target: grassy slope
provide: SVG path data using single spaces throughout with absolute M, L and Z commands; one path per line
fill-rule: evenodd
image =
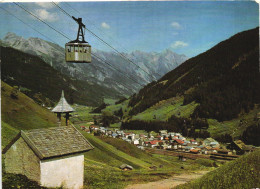
M 112 104 L 108 106 L 106 106 L 106 108 L 101 111 L 115 112 L 119 110 L 120 110 L 121 107 L 124 113 L 125 112 L 126 115 L 128 113 L 124 111 L 129 111 L 129 108 L 127 106 L 129 102 L 129 100 L 126 100 L 121 103 L 117 104 Z
M 203 189 L 212 188 L 231 188 L 238 189 L 255 188 L 260 186 L 260 163 L 259 165 L 260 157 L 260 149 L 254 152 L 241 157 L 234 161 L 230 162 L 219 168 L 207 174 L 201 178 L 190 183 L 177 187 L 179 189 L 195 189 L 199 188 Z
M 113 146 L 117 149 L 129 155 L 137 158 L 147 163 L 151 166 L 153 165 L 159 167 L 159 165 L 163 165 L 168 167 L 169 168 L 173 168 L 174 165 L 170 163 L 161 160 L 161 159 L 153 157 L 152 155 L 148 154 L 137 148 L 133 145 L 128 143 L 128 142 L 121 140 L 112 138 L 108 138 L 104 137 L 106 138 L 100 138 L 100 139 L 109 144 Z
M 138 114 L 131 117 L 130 120 L 136 120 L 151 121 L 156 120 L 163 121 L 167 121 L 167 119 L 173 115 L 177 117 L 182 117 L 186 118 L 190 116 L 194 111 L 194 110 L 198 105 L 197 103 L 193 102 L 187 105 L 183 105 L 183 96 L 179 97 L 175 97 L 165 100 L 163 100 L 153 106 Z M 241 135 L 246 128 L 254 123 L 255 115 L 260 111 L 260 107 L 256 107 L 248 113 L 244 113 L 238 116 L 237 118 L 227 121 L 220 122 L 215 119 L 207 119 L 209 124 L 209 131 L 212 137 L 218 137 L 224 134 L 229 134 L 233 137 L 237 137 Z M 117 111 L 122 108 L 124 113 L 124 117 L 129 117 L 128 113 L 131 108 L 127 107 L 129 100 L 127 100 L 122 103 L 115 105 L 110 105 L 106 107 L 103 111 L 108 111 L 113 113 Z M 116 128 L 121 126 L 117 123 L 110 126 Z M 240 120 L 243 120 L 243 124 L 240 124 Z M 156 119 L 154 119 L 154 115 L 156 115 Z M 180 115 L 177 114 L 180 112 Z
M 8 124 L 2 121 L 1 122 L 1 136 L 2 134 L 1 139 L 2 139 L 1 142 L 2 147 L 4 147 L 9 143 L 11 139 L 15 137 L 19 132 L 19 130 L 12 127 Z
M 83 131 L 80 132 L 92 143 L 95 148 L 85 154 L 85 188 L 110 188 L 108 189 L 117 188 L 124 188 L 127 184 L 140 183 L 154 181 L 161 179 L 167 178 L 173 174 L 177 174 L 183 172 L 192 171 L 200 169 L 210 169 L 203 165 L 202 164 L 192 160 L 187 160 L 187 162 L 182 162 L 178 160 L 178 157 L 167 156 L 161 155 L 151 155 L 144 152 L 130 144 L 124 141 L 118 139 L 108 138 L 100 138 L 90 135 Z M 128 164 L 134 167 L 134 171 L 121 171 L 118 167 L 124 163 Z M 159 169 L 153 170 L 148 168 L 155 165 Z M 185 167 L 185 170 L 181 169 L 181 167 Z M 160 164 L 163 167 L 159 168 Z
M 86 154 L 86 158 L 92 160 L 107 164 L 108 165 L 118 167 L 124 163 L 128 164 L 134 167 L 135 168 L 149 168 L 150 164 L 139 159 L 134 156 L 131 156 L 117 149 L 111 145 L 110 145 L 98 138 L 85 132 L 81 132 L 91 143 L 95 148 Z
M 92 122 L 94 121 L 93 116 L 98 116 L 101 114 L 90 114 L 90 113 L 93 109 L 92 107 L 79 105 L 72 105 L 73 109 L 74 107 L 75 112 L 71 113 L 72 117 L 70 120 L 73 122 Z M 84 125 L 86 125 L 85 123 Z
M 216 121 L 218 120 L 212 119 L 208 119 L 209 127 L 208 131 L 210 132 L 212 137 L 217 137 L 223 134 L 229 134 L 233 137 L 239 137 L 245 131 L 247 127 L 251 125 L 255 122 L 255 118 L 258 112 L 260 112 L 260 107 L 256 107 L 248 113 L 241 115 L 237 118 L 228 121 L 220 122 Z M 240 120 L 243 120 L 243 123 L 241 124 L 240 125 Z
M 1 99 L 2 107 L 1 105 L 2 125 L 2 145 L 6 145 L 15 135 L 17 133 L 21 130 L 40 128 L 44 128 L 54 126 L 56 126 L 56 118 L 55 114 L 44 108 L 43 108 L 37 104 L 31 99 L 22 93 L 18 92 L 18 99 L 11 99 L 10 95 L 13 88 L 1 81 Z
M 169 99 L 160 101 L 160 102 L 140 113 L 132 117 L 132 120 L 139 120 L 150 121 L 154 119 L 154 114 L 156 117 L 156 119 L 154 120 L 165 121 L 173 115 L 177 116 L 178 117 L 188 117 L 191 115 L 198 104 L 197 104 L 194 102 L 191 103 L 186 105 L 183 105 L 183 102 L 184 98 L 182 97 L 174 97 Z M 180 115 L 177 114 L 180 113 Z

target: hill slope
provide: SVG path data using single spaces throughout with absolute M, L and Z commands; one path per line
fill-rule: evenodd
M 134 108 L 130 111 L 130 115 L 135 115 L 143 111 L 162 100 L 168 99 L 177 95 L 184 95 L 184 105 L 188 104 L 194 101 L 200 104 L 195 110 L 194 116 L 217 119 L 221 121 L 225 120 L 229 120 L 236 117 L 242 111 L 247 112 L 254 107 L 254 104 L 260 103 L 260 87 L 259 83 L 260 78 L 259 69 L 259 35 L 258 28 L 248 31 L 242 32 L 234 36 L 227 40 L 220 43 L 208 51 L 188 60 L 178 67 L 164 76 L 157 82 L 150 83 L 137 94 L 132 97 L 128 105 Z
M 37 104 L 31 99 L 22 93 L 17 91 L 17 97 L 12 97 L 12 94 L 15 89 L 5 83 L 1 81 L 1 114 L 2 142 L 2 146 L 4 146 L 11 141 L 14 136 L 21 130 L 31 129 L 42 128 L 57 126 L 56 124 L 57 120 L 56 115 L 49 110 L 46 109 Z
M 20 86 L 23 91 L 29 96 L 40 103 L 41 101 L 45 101 L 42 103 L 48 103 L 48 99 L 53 102 L 57 102 L 59 100 L 62 89 L 65 91 L 65 95 L 70 103 L 74 103 L 85 104 L 95 106 L 102 103 L 104 97 L 116 98 L 117 96 L 114 90 L 84 81 L 80 81 L 72 78 L 63 74 L 56 70 L 41 59 L 39 57 L 22 52 L 9 47 L 0 47 L 2 55 L 1 68 L 1 79 L 10 85 L 15 86 Z M 46 104 L 47 106 L 54 105 L 53 104 Z M 48 97 L 47 101 L 44 97 Z
M 259 67 L 259 55 L 258 28 L 250 30 L 239 33 L 232 37 L 218 44 L 211 49 L 195 57 L 188 60 L 178 67 L 165 75 L 159 81 L 151 83 L 123 102 L 108 106 L 103 111 L 108 111 L 112 112 L 116 115 L 122 108 L 123 118 L 122 128 L 127 129 L 140 129 L 155 130 L 166 129 L 181 132 L 186 136 L 193 137 L 212 137 L 222 142 L 229 142 L 233 139 L 237 139 L 244 135 L 243 142 L 245 138 L 258 138 L 257 132 L 251 133 L 255 136 L 250 135 L 250 131 L 256 129 L 258 123 L 257 119 L 257 115 L 260 110 L 260 87 L 259 82 L 260 78 Z M 247 143 L 257 145 L 257 141 Z
M 85 154 L 84 182 L 88 188 L 121 188 L 131 183 L 157 180 L 169 177 L 171 174 L 183 171 L 182 166 L 186 167 L 184 171 L 201 168 L 199 164 L 188 159 L 186 162 L 180 162 L 177 157 L 171 157 L 158 155 L 158 156 L 148 154 L 132 145 L 122 140 L 109 138 L 104 139 L 93 136 L 80 129 L 77 125 L 79 130 L 92 144 L 95 148 Z M 2 117 L 2 147 L 6 146 L 20 130 L 51 127 L 56 125 L 56 115 L 48 110 L 40 106 L 27 96 L 20 92 L 16 92 L 16 89 L 1 81 Z M 28 179 L 21 175 L 7 174 L 3 171 L 3 180 L 4 188 L 16 188 L 28 186 Z M 128 164 L 134 167 L 134 170 L 130 171 L 120 171 L 119 166 L 123 164 Z M 157 166 L 158 170 L 150 170 L 150 166 Z M 31 183 L 36 188 L 38 187 L 36 183 Z
M 260 166 L 259 162 L 260 158 L 260 150 L 251 153 L 243 156 L 233 161 L 228 163 L 217 169 L 205 175 L 201 179 L 195 180 L 188 184 L 182 185 L 175 188 L 180 189 L 195 189 L 199 188 L 203 189 L 210 188 L 217 188 L 215 189 L 224 188 L 233 188 L 240 189 L 251 188 L 255 188 L 260 186 Z

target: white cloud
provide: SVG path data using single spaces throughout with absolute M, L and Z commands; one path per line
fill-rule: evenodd
M 188 46 L 188 45 L 189 44 L 182 41 L 176 41 L 170 46 L 174 49 L 181 48 Z
M 176 29 L 180 29 L 181 27 L 181 25 L 177 22 L 173 22 L 172 21 L 171 26 Z
M 59 19 L 57 14 L 55 13 L 48 12 L 46 9 L 36 9 L 35 12 L 39 17 L 41 19 L 45 21 L 52 22 L 57 21 Z
M 102 24 L 101 22 L 101 27 L 102 27 L 106 29 L 110 29 L 110 25 L 106 24 L 108 23 L 103 22 Z
M 48 2 L 36 2 L 35 4 L 43 8 L 48 9 L 55 7 L 54 6 L 52 3 Z M 58 2 L 55 3 L 58 4 Z

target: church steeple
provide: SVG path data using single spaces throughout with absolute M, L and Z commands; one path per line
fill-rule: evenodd
M 66 125 L 70 124 L 69 123 L 69 117 L 71 116 L 68 114 L 75 111 L 67 102 L 64 96 L 64 91 L 62 90 L 61 98 L 60 99 L 57 105 L 53 108 L 52 112 L 57 113 L 58 123 L 60 127 L 61 121 L 61 115 L 62 113 L 66 113 Z

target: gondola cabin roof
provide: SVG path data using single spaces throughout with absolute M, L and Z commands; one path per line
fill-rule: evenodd
M 75 45 L 76 46 L 77 45 L 90 47 L 92 46 L 87 43 L 83 43 L 70 41 L 71 42 L 69 42 L 64 45 L 69 46 L 74 46 Z
M 53 108 L 52 112 L 59 113 L 67 113 L 76 111 L 67 103 L 67 102 L 64 96 L 64 92 L 62 90 L 62 94 L 60 99 L 57 105 L 55 105 L 57 106 Z

